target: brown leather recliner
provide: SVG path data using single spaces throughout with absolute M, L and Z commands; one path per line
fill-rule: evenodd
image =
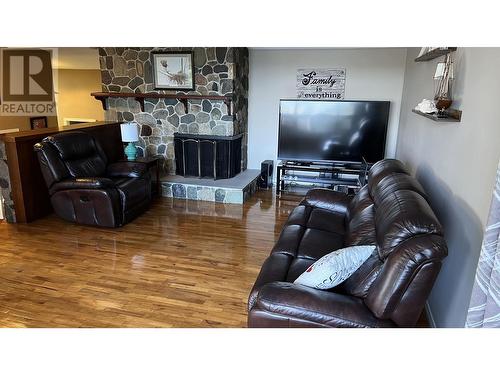
M 415 325 L 421 313 L 447 252 L 441 226 L 429 205 L 422 187 L 408 172 L 400 160 L 386 159 L 375 164 L 369 171 L 368 183 L 353 197 L 326 189 L 314 189 L 309 191 L 299 206 L 292 211 L 271 254 L 264 263 L 249 297 L 248 327 L 411 327 Z M 355 245 L 377 245 L 377 251 L 346 281 L 331 290 L 318 290 L 292 283 L 295 279 L 319 258 L 337 249 Z
M 130 221 L 147 209 L 151 201 L 151 176 L 144 163 L 132 162 L 120 162 L 108 164 L 107 158 L 98 142 L 86 132 L 78 131 L 61 133 L 46 138 L 35 146 L 43 175 L 49 190 L 51 202 L 56 214 L 63 219 L 81 224 L 109 227 L 119 227 Z

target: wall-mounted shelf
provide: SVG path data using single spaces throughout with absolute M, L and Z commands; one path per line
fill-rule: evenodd
M 432 120 L 438 122 L 460 122 L 461 120 L 462 111 L 455 109 L 450 109 L 446 110 L 446 113 L 448 117 L 438 117 L 437 114 L 431 114 L 422 112 L 412 108 L 412 112 Z
M 432 60 L 441 56 L 447 55 L 447 54 L 457 50 L 457 47 L 442 47 L 438 48 L 428 52 L 421 56 L 418 57 L 413 61 L 418 62 L 427 61 Z
M 186 115 L 188 112 L 188 100 L 199 100 L 203 99 L 224 101 L 227 107 L 228 115 L 231 116 L 231 108 L 232 96 L 203 95 L 195 95 L 173 94 L 147 93 L 130 93 L 108 92 L 94 92 L 90 94 L 97 100 L 101 101 L 103 109 L 107 110 L 108 106 L 107 101 L 108 98 L 134 98 L 139 104 L 142 111 L 144 111 L 144 103 L 145 99 L 153 98 L 154 99 L 176 99 L 183 103 Z

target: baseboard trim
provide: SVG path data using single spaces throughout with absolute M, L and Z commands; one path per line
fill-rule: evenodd
M 436 328 L 436 324 L 431 310 L 428 302 L 426 302 L 425 307 L 425 309 L 429 325 L 432 328 Z

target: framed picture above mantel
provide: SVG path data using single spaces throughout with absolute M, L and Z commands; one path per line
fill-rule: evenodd
M 193 64 L 193 51 L 167 52 L 159 52 L 152 52 L 154 85 L 154 89 L 159 90 L 191 91 L 195 89 L 195 84 Z

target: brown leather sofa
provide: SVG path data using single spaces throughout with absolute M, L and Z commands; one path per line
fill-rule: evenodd
M 109 164 L 106 156 L 98 142 L 87 133 L 80 131 L 60 133 L 46 138 L 35 146 L 43 175 L 49 190 L 52 205 L 57 215 L 63 219 L 81 224 L 108 227 L 119 227 L 132 220 L 147 209 L 151 201 L 151 176 L 145 164 L 134 162 L 118 162 Z
M 299 206 L 292 211 L 271 254 L 264 263 L 249 297 L 248 327 L 411 327 L 415 325 L 421 313 L 447 252 L 441 226 L 429 205 L 422 187 L 409 173 L 400 160 L 386 159 L 375 164 L 369 171 L 367 184 L 353 197 L 326 189 L 314 189 L 309 191 Z M 318 290 L 292 283 L 296 278 L 318 259 L 330 252 L 343 247 L 370 244 L 377 245 L 377 251 L 345 282 L 330 290 Z

